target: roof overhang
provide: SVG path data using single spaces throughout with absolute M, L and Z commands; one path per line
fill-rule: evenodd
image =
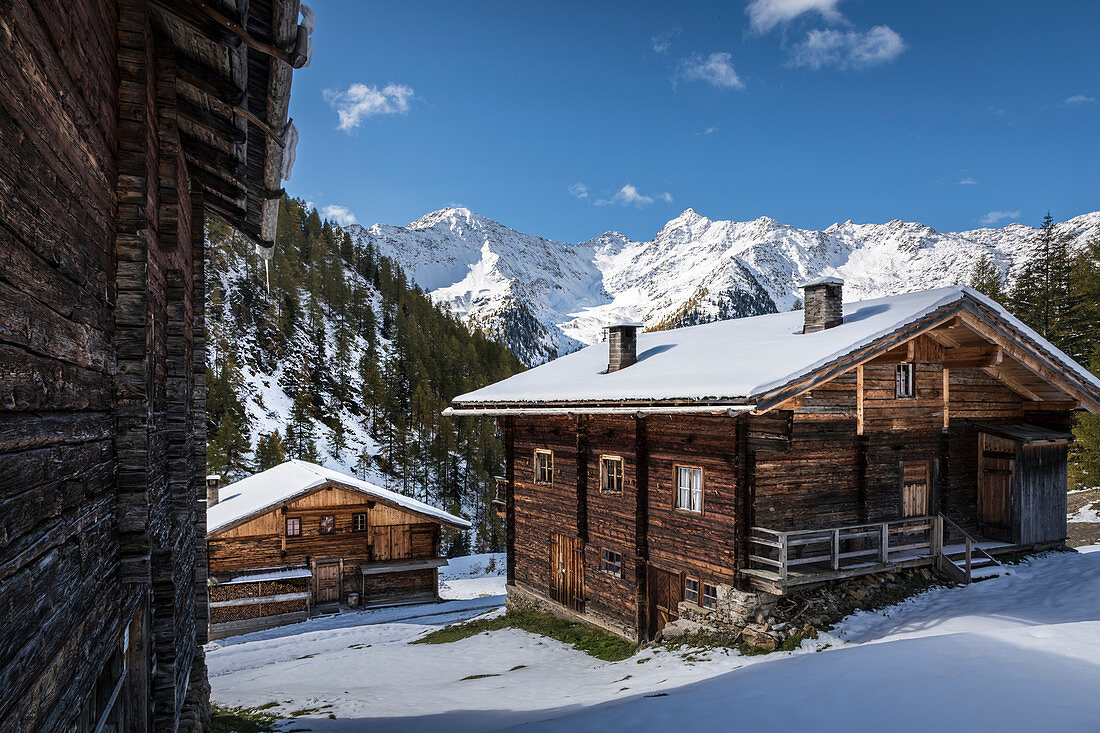
M 672 404 L 664 405 L 649 403 L 642 405 L 623 404 L 619 405 L 558 405 L 554 406 L 534 404 L 530 405 L 502 405 L 469 403 L 447 408 L 442 412 L 443 416 L 559 416 L 570 417 L 580 415 L 625 415 L 639 417 L 654 415 L 720 415 L 733 416 L 754 409 L 754 405 L 748 404 L 735 405 L 725 404 Z
M 288 114 L 292 70 L 308 64 L 311 46 L 312 12 L 297 0 L 250 2 L 243 0 L 151 0 L 150 21 L 160 44 L 168 48 L 169 72 L 174 75 L 176 100 L 175 111 L 180 145 L 193 185 L 202 192 L 206 211 L 253 240 L 262 255 L 269 258 L 274 245 L 282 180 L 289 178 L 297 134 Z M 298 24 L 299 13 L 307 22 Z

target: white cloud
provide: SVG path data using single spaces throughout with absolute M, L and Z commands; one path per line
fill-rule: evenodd
M 680 36 L 682 30 L 678 25 L 669 30 L 651 37 L 652 45 L 653 50 L 657 53 L 666 53 L 671 46 L 672 40 Z
M 977 185 L 977 181 L 971 177 L 965 177 L 957 182 L 958 185 Z
M 627 183 L 609 199 L 599 199 L 593 202 L 596 206 L 618 205 L 625 206 L 633 206 L 637 208 L 642 208 L 651 204 L 657 199 L 669 203 L 673 200 L 671 194 L 666 192 L 654 196 L 642 195 L 633 184 Z
M 1082 94 L 1077 94 L 1066 99 L 1062 102 L 1062 106 L 1075 106 L 1087 103 L 1091 103 L 1096 101 L 1094 97 L 1089 97 Z
M 678 74 L 679 78 L 694 81 L 703 81 L 720 88 L 731 89 L 738 89 L 743 88 L 744 84 L 736 72 L 731 62 L 731 54 L 726 52 L 711 53 L 706 59 L 696 56 L 681 60 Z
M 719 128 L 715 126 L 709 126 L 702 131 L 702 135 L 709 135 L 713 134 L 717 132 Z
M 339 129 L 346 131 L 351 131 L 360 125 L 364 119 L 380 115 L 407 114 L 414 91 L 410 86 L 390 83 L 381 89 L 360 83 L 354 83 L 345 91 L 328 89 L 323 92 L 324 99 L 336 109 L 340 120 Z
M 789 22 L 799 16 L 808 13 L 818 13 L 828 22 L 842 22 L 843 17 L 837 9 L 840 0 L 752 0 L 746 9 L 752 29 L 758 33 L 766 33 L 778 26 Z
M 323 218 L 328 219 L 335 220 L 338 225 L 345 226 L 357 223 L 357 218 L 347 207 L 339 205 L 327 205 L 322 208 Z
M 1014 211 L 989 211 L 980 218 L 980 224 L 987 226 L 991 226 L 1003 220 L 1009 219 L 1014 220 L 1019 218 L 1021 214 L 1020 210 Z
M 589 195 L 589 191 L 587 186 L 580 182 L 572 184 L 567 188 L 570 195 L 578 199 L 586 199 Z
M 804 42 L 795 46 L 791 64 L 795 66 L 805 66 L 816 70 L 830 65 L 839 68 L 866 68 L 894 61 L 907 47 L 900 35 L 887 26 L 881 25 L 864 32 L 856 30 L 840 31 L 833 29 L 817 29 L 809 31 Z

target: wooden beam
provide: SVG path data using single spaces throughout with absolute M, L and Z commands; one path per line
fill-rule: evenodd
M 192 0 L 190 4 L 219 25 L 235 35 L 249 48 L 258 52 L 266 54 L 282 61 L 293 68 L 297 68 L 304 64 L 305 59 L 303 57 L 298 64 L 293 63 L 287 51 L 274 45 L 251 36 L 241 24 L 225 16 L 210 4 L 201 0 Z
M 247 142 L 247 131 L 236 126 L 233 121 L 211 111 L 203 109 L 180 94 L 177 98 L 177 116 L 187 121 L 193 125 L 205 128 L 213 135 L 224 139 L 233 144 L 241 144 Z
M 949 369 L 945 367 L 942 371 L 942 394 L 943 416 L 942 426 L 944 431 L 949 430 L 950 418 L 949 412 L 950 400 L 950 373 Z
M 856 367 L 857 390 L 857 435 L 864 435 L 865 431 L 865 411 L 864 378 L 864 365 L 860 365 Z
M 997 344 L 992 346 L 970 347 L 953 347 L 944 350 L 943 364 L 945 368 L 979 368 L 995 366 L 1001 363 L 1003 359 L 1003 348 Z
M 1021 381 L 1015 377 L 1007 373 L 1003 368 L 997 367 L 986 367 L 981 370 L 1002 382 L 1013 391 L 1030 400 L 1038 402 L 1042 401 L 1042 397 L 1038 395 L 1030 389 Z
M 246 90 L 238 87 L 219 71 L 186 55 L 180 51 L 174 55 L 177 72 L 177 83 L 182 82 L 194 88 L 200 92 L 211 96 L 232 107 L 237 107 L 243 103 L 247 95 Z

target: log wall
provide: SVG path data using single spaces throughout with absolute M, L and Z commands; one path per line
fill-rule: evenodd
M 0 318 L 0 603 L 4 633 L 0 643 L 0 717 L 6 730 L 68 730 L 84 709 L 95 711 L 97 684 L 110 683 L 124 630 L 131 629 L 128 685 L 118 709 L 129 730 L 174 729 L 204 708 L 205 572 L 201 567 L 204 446 L 201 313 L 202 203 L 193 198 L 173 126 L 164 114 L 175 84 L 171 63 L 157 51 L 144 4 L 15 0 L 0 11 Z

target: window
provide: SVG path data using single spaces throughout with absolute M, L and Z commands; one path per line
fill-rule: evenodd
M 603 548 L 601 559 L 601 571 L 615 577 L 622 578 L 622 553 L 614 552 Z
M 705 608 L 710 608 L 712 609 L 717 607 L 717 587 L 713 584 L 703 583 L 702 585 L 703 593 L 701 605 Z
M 703 498 L 702 489 L 703 477 L 701 468 L 675 466 L 676 480 L 675 507 L 694 512 L 702 512 L 702 502 Z
M 623 461 L 621 458 L 612 456 L 603 456 L 601 459 L 601 480 L 600 489 L 601 493 L 618 494 L 622 494 L 623 482 Z
M 301 536 L 301 518 L 286 518 L 286 536 L 291 537 L 296 537 Z
M 697 604 L 699 601 L 699 581 L 689 577 L 685 578 L 684 593 L 684 600 Z
M 902 363 L 897 365 L 896 370 L 896 398 L 911 398 L 915 396 L 915 365 L 912 363 Z
M 357 513 L 353 515 L 353 527 L 354 531 L 359 532 L 366 531 L 367 527 L 367 513 Z
M 335 527 L 335 521 L 334 516 L 331 515 L 321 516 L 319 530 L 321 534 L 333 534 Z
M 553 484 L 553 454 L 551 450 L 535 450 L 535 483 L 544 484 Z

